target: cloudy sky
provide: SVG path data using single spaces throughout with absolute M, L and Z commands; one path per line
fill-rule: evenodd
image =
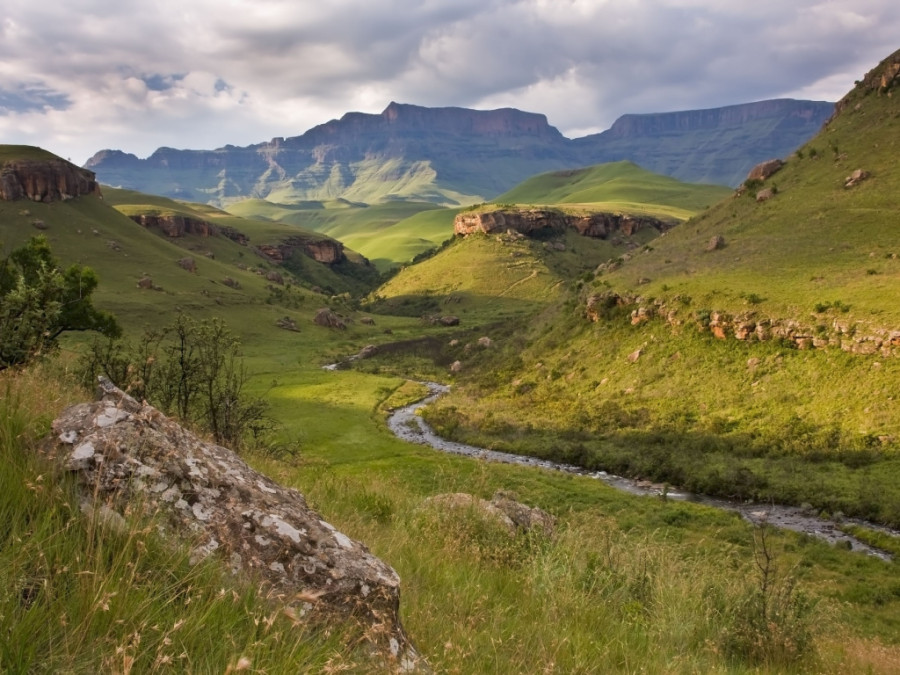
M 569 138 L 604 130 L 621 114 L 705 108 L 779 97 L 837 100 L 867 71 L 900 46 L 900 1 L 888 0 L 157 0 L 73 0 L 54 2 L 4 0 L 0 23 L 0 142 L 39 145 L 82 165 L 97 149 L 116 148 L 144 157 L 160 146 L 203 149 L 260 142 L 276 136 L 292 136 L 350 111 L 380 112 L 391 102 L 489 109 L 508 106 L 542 113 Z

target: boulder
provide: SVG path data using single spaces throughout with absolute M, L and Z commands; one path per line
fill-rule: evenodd
M 774 197 L 775 193 L 772 188 L 766 188 L 757 192 L 756 197 L 756 202 L 764 202 Z
M 398 615 L 400 580 L 396 572 L 362 545 L 339 531 L 308 506 L 302 494 L 278 484 L 254 470 L 229 449 L 204 441 L 145 403 L 141 404 L 101 377 L 99 400 L 68 407 L 52 424 L 52 435 L 43 442 L 41 450 L 75 478 L 87 507 L 100 509 L 112 521 L 123 523 L 122 515 L 138 511 L 155 520 L 161 535 L 177 545 L 190 544 L 194 562 L 213 556 L 252 584 L 261 581 L 294 614 L 307 622 L 362 621 L 366 636 L 377 649 L 391 655 L 401 669 L 414 670 L 421 661 L 404 632 Z
M 850 175 L 845 178 L 845 188 L 851 188 L 870 177 L 870 172 L 860 169 L 855 169 Z
M 711 252 L 722 249 L 725 245 L 725 238 L 721 235 L 714 235 L 708 242 L 705 249 L 707 252 Z
M 191 257 L 185 257 L 177 261 L 178 266 L 192 273 L 196 273 L 197 269 L 195 259 Z
M 313 320 L 316 324 L 324 327 L 342 330 L 346 329 L 346 324 L 340 316 L 328 308 L 322 308 L 317 311 Z
M 747 177 L 747 181 L 755 180 L 759 180 L 763 181 L 767 179 L 778 171 L 784 166 L 784 162 L 780 159 L 771 159 L 758 164 L 751 169 Z
M 526 533 L 535 533 L 549 537 L 554 536 L 556 525 L 555 518 L 539 507 L 531 507 L 516 500 L 503 491 L 497 491 L 490 501 L 465 493 L 449 493 L 436 495 L 425 500 L 425 505 L 443 510 L 471 510 L 502 526 L 510 536 Z

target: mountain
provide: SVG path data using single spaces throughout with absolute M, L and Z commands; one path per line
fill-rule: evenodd
M 214 150 L 179 150 L 161 147 L 145 160 L 113 149 L 97 152 L 86 164 L 106 184 L 222 206 L 253 197 L 283 204 L 340 198 L 356 202 L 372 203 L 399 200 L 429 202 L 449 206 L 466 205 L 494 197 L 534 174 L 628 158 L 652 170 L 685 180 L 737 184 L 755 162 L 788 154 L 818 130 L 833 108 L 829 103 L 782 100 L 732 106 L 720 109 L 621 118 L 608 132 L 575 140 L 564 137 L 543 115 L 508 109 L 481 111 L 459 108 L 430 108 L 392 102 L 380 115 L 350 113 L 296 136 L 243 147 L 227 146 Z
M 575 140 L 574 144 L 587 156 L 597 157 L 597 161 L 630 160 L 651 171 L 674 177 L 684 181 L 736 186 L 746 177 L 748 169 L 756 163 L 767 159 L 784 157 L 802 142 L 818 131 L 834 110 L 833 103 L 779 99 L 705 110 L 622 116 L 607 131 Z

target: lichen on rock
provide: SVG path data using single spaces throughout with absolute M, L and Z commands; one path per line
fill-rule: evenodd
M 162 537 L 189 543 L 194 561 L 215 555 L 227 563 L 235 574 L 267 583 L 276 598 L 310 621 L 355 620 L 364 623 L 366 637 L 395 660 L 398 668 L 412 670 L 425 666 L 404 632 L 398 615 L 400 582 L 397 573 L 362 544 L 341 533 L 308 506 L 301 492 L 281 486 L 251 468 L 231 450 L 202 440 L 146 403 L 138 402 L 102 377 L 99 400 L 69 407 L 52 423 L 53 434 L 42 443 L 42 450 L 78 479 L 85 501 L 97 508 L 121 514 L 139 507 L 158 522 Z

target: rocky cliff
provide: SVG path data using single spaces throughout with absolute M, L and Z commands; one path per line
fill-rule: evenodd
M 706 110 L 621 117 L 608 132 L 574 140 L 564 137 L 543 115 L 511 109 L 483 111 L 452 107 L 434 108 L 392 103 L 380 114 L 350 113 L 294 137 L 280 138 L 246 147 L 227 146 L 214 150 L 179 150 L 161 147 L 145 160 L 116 150 L 101 150 L 86 163 L 105 183 L 157 194 L 221 205 L 248 197 L 265 198 L 277 192 L 277 200 L 319 200 L 343 197 L 356 201 L 403 199 L 458 205 L 461 194 L 476 202 L 494 197 L 534 174 L 627 159 L 653 171 L 688 181 L 738 185 L 752 166 L 768 158 L 786 156 L 819 130 L 834 108 L 828 103 L 779 100 Z
M 28 158 L 0 160 L 0 199 L 9 201 L 23 199 L 39 202 L 49 202 L 66 200 L 85 195 L 102 196 L 94 172 L 79 167 L 57 156 L 37 159 Z
M 325 239 L 316 240 L 298 237 L 290 237 L 276 244 L 263 244 L 256 247 L 259 253 L 272 261 L 281 263 L 289 259 L 296 250 L 321 263 L 331 265 L 339 263 L 346 259 L 343 244 L 337 240 Z
M 494 234 L 501 233 L 511 230 L 527 236 L 549 231 L 562 232 L 569 228 L 574 229 L 583 236 L 605 239 L 615 232 L 629 237 L 639 230 L 645 228 L 652 228 L 662 233 L 676 224 L 651 217 L 616 213 L 597 213 L 586 215 L 573 215 L 546 209 L 514 210 L 510 208 L 491 211 L 462 213 L 457 215 L 454 222 L 454 234 L 458 236 L 466 236 L 473 233 Z
M 100 400 L 67 408 L 52 425 L 52 435 L 44 442 L 44 451 L 70 472 L 81 489 L 86 508 L 99 510 L 102 520 L 114 527 L 125 525 L 124 515 L 138 513 L 154 518 L 160 532 L 176 546 L 190 546 L 195 562 L 213 556 L 250 583 L 263 582 L 300 622 L 357 621 L 363 623 L 363 634 L 397 670 L 412 670 L 424 665 L 403 630 L 399 615 L 399 577 L 391 567 L 370 553 L 365 546 L 340 532 L 307 505 L 302 493 L 283 487 L 250 468 L 234 452 L 200 439 L 145 403 L 139 403 L 106 380 L 101 380 Z

